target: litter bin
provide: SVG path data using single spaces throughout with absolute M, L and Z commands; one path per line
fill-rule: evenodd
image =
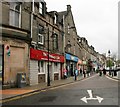
M 20 72 L 18 73 L 17 74 L 17 87 L 20 88 L 27 86 L 26 85 L 26 73 Z

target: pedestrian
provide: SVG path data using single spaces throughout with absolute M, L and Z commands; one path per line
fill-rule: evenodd
M 106 75 L 106 71 L 104 67 L 103 70 L 103 74 Z
M 77 80 L 78 70 L 75 68 L 74 72 L 75 80 L 76 81 Z
M 85 70 L 84 69 L 83 71 L 84 79 L 86 76 Z
M 82 69 L 80 67 L 80 74 L 82 77 Z
M 65 80 L 67 77 L 67 71 L 65 67 L 63 71 L 64 77 Z
M 102 76 L 102 70 L 99 70 L 99 76 Z

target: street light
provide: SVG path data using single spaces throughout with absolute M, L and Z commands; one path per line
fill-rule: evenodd
M 49 66 L 49 26 L 48 28 L 48 71 L 47 82 L 47 86 L 50 86 L 50 79 Z
M 49 26 L 47 30 L 48 32 L 47 31 L 48 41 L 48 70 L 47 74 L 48 72 L 47 81 L 47 86 L 50 86 L 50 78 L 49 65 L 49 42 L 50 41 L 49 38 L 50 40 L 49 35 L 50 30 L 49 32 Z M 55 33 L 52 32 L 52 34 L 51 38 L 54 38 L 55 37 Z
M 110 68 L 110 50 L 108 51 L 109 61 L 109 75 L 111 75 Z

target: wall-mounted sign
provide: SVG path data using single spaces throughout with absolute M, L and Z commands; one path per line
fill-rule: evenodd
M 78 62 L 78 57 L 71 55 L 66 53 L 65 56 L 66 54 L 65 58 L 66 56 L 66 60 L 70 60 L 76 62 Z
M 40 50 L 38 50 L 31 48 L 30 51 L 30 59 L 39 60 L 46 60 L 47 62 L 48 58 L 48 52 Z M 51 54 L 50 52 L 49 57 L 49 61 L 55 62 L 59 62 L 64 63 L 64 56 L 57 54 Z

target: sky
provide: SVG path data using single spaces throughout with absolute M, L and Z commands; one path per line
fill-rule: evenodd
M 67 5 L 71 5 L 71 7 L 74 19 L 75 25 L 77 30 L 77 34 L 81 37 L 85 37 L 88 41 L 88 43 L 91 47 L 91 45 L 96 49 L 94 50 L 98 52 L 101 54 L 105 53 L 108 54 L 108 50 L 110 50 L 111 54 L 116 54 L 117 56 L 118 50 L 118 4 L 119 0 L 45 0 L 45 1 L 47 5 L 47 11 L 58 11 L 58 12 L 62 11 L 66 11 L 67 7 Z

